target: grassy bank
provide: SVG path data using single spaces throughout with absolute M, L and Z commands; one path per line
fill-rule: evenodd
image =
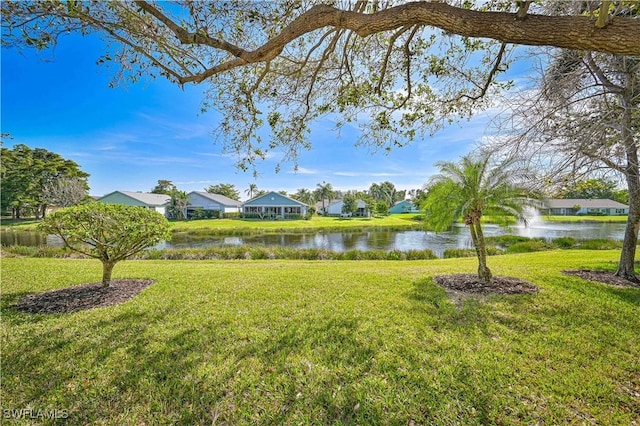
M 574 223 L 627 223 L 627 216 L 552 216 L 544 215 L 539 217 L 540 219 L 547 222 Z
M 237 235 L 248 234 L 253 234 L 261 232 L 314 232 L 320 230 L 332 230 L 336 231 L 378 228 L 393 229 L 422 229 L 422 222 L 415 219 L 420 215 L 406 214 L 399 214 L 382 217 L 360 218 L 347 218 L 315 216 L 309 220 L 269 220 L 247 219 L 212 219 L 172 222 L 172 232 L 176 233 L 185 232 L 191 232 L 195 233 L 202 232 Z
M 475 258 L 405 262 L 263 261 L 129 261 L 116 265 L 114 277 L 156 278 L 157 283 L 124 305 L 63 315 L 25 315 L 9 308 L 23 295 L 98 280 L 101 269 L 98 261 L 71 259 L 2 259 L 2 365 L 3 409 L 68 410 L 68 424 L 222 424 L 473 424 L 590 423 L 627 425 L 640 416 L 639 316 L 640 290 L 613 288 L 560 274 L 564 268 L 613 268 L 618 251 L 563 251 L 501 256 L 489 259 L 495 274 L 522 277 L 540 286 L 542 292 L 531 296 L 495 296 L 484 300 L 470 299 L 456 305 L 431 281 L 434 274 L 475 271 Z
M 0 222 L 0 229 L 27 230 L 35 231 L 39 222 L 41 222 L 34 219 L 21 219 L 17 220 L 7 219 L 2 219 Z
M 363 231 L 375 229 L 400 230 L 423 230 L 423 224 L 419 214 L 396 214 L 383 217 L 361 218 L 347 218 L 315 216 L 309 220 L 268 220 L 246 219 L 212 219 L 181 221 L 171 221 L 172 233 L 178 236 L 183 235 L 196 236 L 200 235 L 204 237 L 214 235 L 252 235 L 262 233 L 299 233 L 323 231 L 328 232 L 353 231 Z M 602 222 L 613 223 L 626 223 L 626 216 L 541 216 L 541 220 L 549 222 L 584 223 Z M 0 225 L 0 229 L 22 231 L 36 231 L 38 222 L 34 220 L 21 220 L 17 221 L 3 220 Z M 516 223 L 513 218 L 486 216 L 482 222 L 503 225 L 510 225 Z

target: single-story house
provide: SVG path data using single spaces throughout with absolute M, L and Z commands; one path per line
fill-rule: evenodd
M 156 211 L 166 216 L 167 212 L 167 207 L 171 198 L 170 195 L 139 192 L 125 191 L 115 191 L 102 197 L 97 200 L 99 202 L 111 204 L 117 204 L 131 206 L 139 206 Z
M 242 213 L 245 218 L 276 219 L 280 218 L 284 219 L 297 218 L 301 218 L 306 215 L 309 206 L 306 204 L 273 191 L 254 198 L 243 203 L 242 208 Z
M 242 204 L 240 201 L 234 200 L 223 195 L 210 193 L 201 191 L 193 191 L 188 194 L 188 204 L 186 215 L 187 218 L 192 217 L 194 212 L 198 210 L 202 210 L 206 212 L 218 212 L 219 217 L 223 217 L 225 213 L 240 213 L 242 210 Z
M 324 215 L 328 213 L 325 210 L 327 210 L 329 205 L 330 205 L 341 200 L 337 199 L 325 199 L 324 202 L 321 200 L 316 202 L 315 206 L 317 214 Z M 323 208 L 323 204 L 324 204 L 324 210 Z
M 394 204 L 389 210 L 389 214 L 410 213 L 417 213 L 420 211 L 416 207 L 411 201 L 407 200 L 403 200 Z
M 327 215 L 332 216 L 338 216 L 343 214 L 342 208 L 343 210 L 344 200 L 337 200 L 332 202 L 326 207 Z M 358 208 L 357 212 L 353 213 L 354 216 L 364 217 L 368 215 L 368 211 L 367 206 L 365 202 L 359 199 L 356 200 Z
M 629 206 L 609 199 L 547 199 L 543 204 L 542 213 L 550 215 L 629 215 Z

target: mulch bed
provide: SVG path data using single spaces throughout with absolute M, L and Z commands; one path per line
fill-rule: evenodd
M 131 299 L 156 281 L 141 279 L 118 279 L 111 281 L 110 286 L 104 288 L 101 282 L 84 284 L 37 294 L 28 295 L 19 301 L 15 308 L 20 311 L 33 314 L 44 314 L 67 313 L 121 304 Z
M 597 282 L 617 287 L 621 287 L 640 288 L 640 281 L 633 282 L 620 277 L 616 276 L 614 272 L 594 270 L 566 270 L 562 272 L 568 275 L 577 276 L 583 279 Z
M 450 275 L 442 275 L 434 277 L 435 283 L 450 291 L 458 293 L 482 295 L 499 294 L 531 294 L 539 292 L 539 288 L 533 284 L 524 280 L 510 277 L 494 276 L 489 284 L 479 280 L 478 275 L 468 274 L 452 274 Z

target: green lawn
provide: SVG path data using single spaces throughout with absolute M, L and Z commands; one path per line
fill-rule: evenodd
M 247 219 L 213 219 L 182 221 L 172 222 L 172 232 L 211 233 L 244 233 L 271 232 L 314 232 L 320 230 L 337 230 L 375 228 L 398 229 L 422 229 L 423 223 L 413 218 L 420 215 L 411 214 L 397 214 L 383 217 L 361 218 L 347 218 L 315 216 L 309 220 L 269 220 Z
M 552 222 L 586 222 L 584 223 L 593 222 L 621 223 L 627 223 L 627 216 L 550 216 L 544 215 L 540 217 L 543 221 Z
M 117 265 L 113 274 L 117 277 L 154 278 L 158 282 L 124 305 L 63 315 L 28 315 L 15 312 L 9 306 L 26 294 L 100 279 L 101 265 L 93 260 L 15 258 L 2 260 L 2 409 L 68 410 L 68 424 L 326 424 L 586 424 L 628 425 L 640 418 L 640 290 L 609 287 L 560 274 L 564 268 L 613 268 L 618 251 L 565 251 L 491 257 L 488 261 L 496 274 L 526 278 L 542 288 L 539 294 L 526 296 L 497 296 L 454 304 L 432 281 L 434 274 L 475 271 L 476 259 L 417 261 L 128 261 Z
M 25 230 L 35 230 L 37 226 L 40 221 L 33 219 L 16 220 L 8 219 L 2 219 L 0 222 L 0 228 L 7 228 Z

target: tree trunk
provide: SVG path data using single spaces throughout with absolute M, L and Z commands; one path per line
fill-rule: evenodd
M 627 221 L 622 249 L 616 275 L 625 279 L 638 283 L 640 281 L 636 275 L 634 268 L 636 248 L 638 241 L 638 237 L 640 225 L 640 213 L 639 209 L 630 206 L 629 217 Z
M 107 287 L 110 285 L 112 273 L 114 267 L 116 262 L 110 261 L 106 261 L 102 260 L 103 266 L 103 272 L 102 283 L 103 287 Z
M 474 218 L 470 224 L 470 231 L 479 262 L 478 271 L 478 276 L 480 280 L 486 283 L 490 283 L 492 278 L 492 274 L 486 263 L 487 254 L 486 253 L 486 246 L 479 218 Z
M 638 159 L 638 150 L 631 131 L 632 117 L 631 111 L 633 106 L 631 99 L 630 89 L 622 98 L 623 106 L 622 140 L 624 144 L 627 163 L 625 170 L 625 176 L 629 192 L 629 209 L 622 250 L 620 255 L 620 259 L 616 275 L 634 282 L 639 282 L 638 278 L 635 274 L 634 267 L 636 248 L 638 241 L 638 234 L 640 226 L 640 167 Z
M 628 174 L 627 180 L 629 191 L 629 212 L 626 225 L 622 249 L 616 275 L 625 279 L 635 282 L 640 282 L 635 273 L 634 267 L 636 250 L 640 227 L 640 176 L 632 176 Z M 637 152 L 635 156 L 637 162 Z

